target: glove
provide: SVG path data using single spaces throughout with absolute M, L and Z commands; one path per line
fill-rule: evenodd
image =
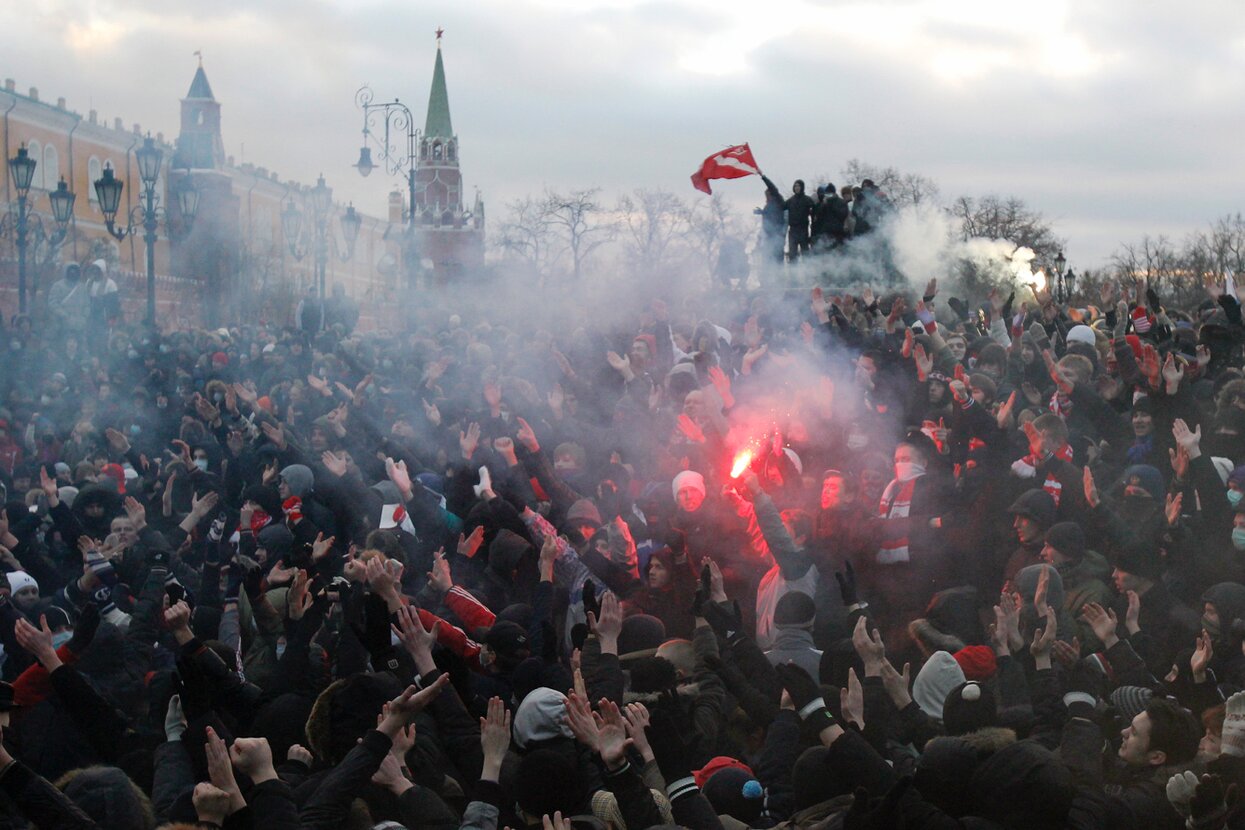
M 112 588 L 107 585 L 101 585 L 92 592 L 91 597 L 92 601 L 97 607 L 101 616 L 106 616 L 117 608 L 112 599 Z
M 1082 660 L 1065 675 L 1065 691 L 1063 701 L 1071 717 L 1091 718 L 1101 693 L 1104 676 L 1100 671 Z
M 167 548 L 150 549 L 149 558 L 149 563 L 152 568 L 160 568 L 167 569 L 169 564 L 170 552 Z
M 667 784 L 667 794 L 672 801 L 677 797 L 695 792 L 697 788 L 692 774 L 691 749 L 681 734 L 680 719 L 674 707 L 663 705 L 653 709 L 646 735 L 661 773 Z
M 376 594 L 367 594 L 363 603 L 363 623 L 362 628 L 355 626 L 355 632 L 369 653 L 374 671 L 395 671 L 398 667 L 397 651 L 392 644 L 390 626 L 390 617 L 385 599 Z
M 1219 827 L 1229 808 L 1229 802 L 1236 802 L 1236 789 L 1235 784 L 1226 788 L 1220 775 L 1203 775 L 1189 803 L 1191 821 L 1194 826 L 1207 827 Z
M 1222 754 L 1240 757 L 1245 755 L 1245 693 L 1237 692 L 1229 697 L 1226 703 L 1226 711 L 1222 734 Z
M 847 560 L 844 571 L 834 573 L 838 583 L 843 605 L 849 607 L 859 603 L 854 569 L 850 560 Z
M 1188 819 L 1191 815 L 1191 803 L 1199 782 L 1197 774 L 1191 771 L 1174 774 L 1168 781 L 1166 787 L 1166 794 L 1169 801 L 1182 818 Z
M 800 718 L 812 731 L 818 732 L 837 723 L 828 709 L 819 687 L 806 671 L 791 662 L 775 667 L 784 686 L 790 697 Z
M 175 694 L 169 700 L 164 722 L 164 729 L 167 742 L 180 741 L 187 727 L 179 695 Z
M 238 562 L 234 561 L 228 567 L 228 574 L 226 588 L 223 597 L 223 603 L 237 603 L 238 601 L 244 576 L 242 567 Z
M 737 601 L 732 601 L 728 603 L 705 602 L 702 608 L 702 617 L 706 620 L 717 635 L 732 646 L 742 640 L 746 635 L 743 629 L 741 610 Z
M 254 605 L 262 596 L 262 570 L 258 567 L 249 567 L 245 569 L 242 580 L 242 585 L 248 597 Z
M 710 593 L 709 584 L 711 579 L 709 565 L 706 563 L 702 568 L 697 589 L 694 596 L 691 609 L 693 617 L 704 617 L 703 611 L 705 606 L 709 600 Z
M 492 485 L 491 476 L 486 466 L 481 466 L 478 471 L 479 479 L 479 484 L 473 486 L 473 492 L 478 499 L 482 492 L 493 489 Z
M 92 642 L 101 620 L 99 607 L 93 603 L 88 603 L 82 608 L 74 628 L 74 633 L 66 644 L 70 651 L 77 655 L 81 655 Z
M 582 599 L 585 615 L 592 613 L 595 619 L 599 619 L 601 611 L 600 603 L 597 597 L 595 584 L 590 580 L 586 580 L 583 586 L 582 593 Z

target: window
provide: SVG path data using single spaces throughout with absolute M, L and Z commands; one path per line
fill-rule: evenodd
M 37 163 L 32 179 L 31 186 L 32 189 L 41 189 L 45 186 L 43 177 L 44 167 L 42 155 L 42 147 L 39 141 L 31 140 L 27 145 L 28 156 Z
M 98 157 L 91 156 L 88 161 L 88 190 L 90 202 L 94 203 L 98 201 L 98 197 L 94 185 L 95 181 L 102 177 L 102 165 Z
M 442 145 L 438 142 L 433 145 L 433 160 L 441 160 L 442 156 Z
M 53 144 L 47 144 L 44 149 L 43 179 L 45 188 L 49 190 L 55 189 L 59 180 L 59 161 L 57 149 Z
M 456 156 L 456 145 L 452 142 L 447 145 L 446 153 L 448 161 L 454 161 Z
M 444 226 L 454 226 L 454 215 L 452 211 L 446 210 L 441 217 L 441 224 Z

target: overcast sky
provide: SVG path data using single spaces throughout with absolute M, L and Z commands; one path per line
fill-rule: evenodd
M 1165 1 L 842 0 L 334 0 L 27 0 L 8 4 L 0 40 L 0 72 L 51 101 L 63 95 L 71 108 L 176 134 L 179 98 L 187 92 L 199 49 L 222 112 L 227 153 L 306 182 L 323 172 L 338 196 L 382 216 L 390 181 L 380 170 L 365 181 L 352 168 L 362 136 L 353 93 L 366 81 L 380 98 L 401 97 L 423 121 L 435 52 L 434 29 L 442 27 L 451 106 L 467 187 L 483 190 L 493 226 L 505 215 L 504 202 L 549 187 L 601 186 L 612 195 L 633 187 L 664 188 L 694 198 L 688 177 L 705 156 L 729 144 L 750 141 L 759 164 L 786 190 L 797 176 L 813 181 L 854 157 L 930 176 L 946 195 L 1017 194 L 1052 219 L 1073 267 L 1102 265 L 1120 242 L 1162 232 L 1176 238 L 1240 207 L 1245 171 L 1245 18 L 1238 0 Z M 759 183 L 748 179 L 719 184 L 742 214 L 759 202 Z

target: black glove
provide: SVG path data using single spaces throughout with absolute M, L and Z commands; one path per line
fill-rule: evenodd
M 77 655 L 81 655 L 92 642 L 100 622 L 100 614 L 98 606 L 89 601 L 82 609 L 74 628 L 74 632 L 67 644 L 70 651 Z
M 241 588 L 244 576 L 243 570 L 241 564 L 235 560 L 228 565 L 227 574 L 228 572 L 226 588 L 223 597 L 223 603 L 237 603 L 241 592 Z
M 947 301 L 948 305 L 955 311 L 958 318 L 962 320 L 968 319 L 970 313 L 964 301 L 964 300 L 954 297 L 949 297 Z
M 856 579 L 852 562 L 847 560 L 843 571 L 834 573 L 838 583 L 842 602 L 846 608 L 859 603 L 857 591 Z
M 152 568 L 160 568 L 167 569 L 169 564 L 170 551 L 164 548 L 159 548 L 149 551 L 149 563 Z
M 738 601 L 732 601 L 728 603 L 707 602 L 703 603 L 701 616 L 706 620 L 717 635 L 729 644 L 734 645 L 744 638 L 746 634 L 743 630 L 742 617 Z
M 835 719 L 828 709 L 819 687 L 806 671 L 791 662 L 775 666 L 783 685 L 791 699 L 800 718 L 813 732 L 818 732 L 827 727 L 835 724 Z
M 599 620 L 601 611 L 600 604 L 596 592 L 596 587 L 592 580 L 586 580 L 583 586 L 582 593 L 582 599 L 585 615 L 592 613 L 594 618 Z
M 694 596 L 691 610 L 694 617 L 703 617 L 703 609 L 709 600 L 710 594 L 710 587 L 711 574 L 708 562 L 702 566 L 698 587 Z
M 261 588 L 262 584 L 262 571 L 260 567 L 256 566 L 248 566 L 243 573 L 242 582 L 242 586 L 252 604 L 256 603 L 262 596 L 263 592 Z
M 373 670 L 377 672 L 394 671 L 398 668 L 397 652 L 393 646 L 390 634 L 390 617 L 387 605 L 384 599 L 378 595 L 369 593 L 363 600 L 363 619 L 361 627 L 352 620 L 352 627 L 371 657 Z
M 1002 307 L 1000 312 L 1004 325 L 1010 329 L 1011 325 L 1012 310 L 1015 297 L 1014 289 L 1010 294 Z
M 1226 788 L 1220 775 L 1203 774 L 1190 802 L 1191 820 L 1194 825 L 1209 826 L 1219 826 L 1215 821 L 1226 815 L 1229 808 L 1236 800 L 1236 784 L 1231 785 Z

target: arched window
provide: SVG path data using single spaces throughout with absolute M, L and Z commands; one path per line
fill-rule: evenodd
M 32 179 L 31 184 L 31 189 L 42 189 L 44 185 L 43 173 L 44 169 L 42 154 L 42 147 L 39 141 L 34 140 L 27 142 L 27 149 L 29 157 L 37 162 Z
M 59 161 L 57 149 L 54 145 L 50 144 L 45 146 L 43 156 L 43 177 L 44 187 L 49 190 L 55 189 L 59 180 Z
M 428 146 L 426 142 L 421 144 L 420 156 L 422 160 L 428 160 Z
M 433 160 L 440 160 L 442 157 L 442 146 L 439 142 L 433 144 Z
M 448 210 L 441 214 L 441 225 L 446 226 L 450 226 L 454 225 L 454 213 Z
M 454 161 L 456 157 L 456 146 L 452 141 L 447 145 L 446 152 L 446 156 L 449 161 Z
M 88 190 L 90 202 L 94 203 L 98 201 L 98 197 L 94 185 L 95 181 L 102 177 L 102 165 L 98 157 L 91 156 L 88 161 Z
M 425 209 L 421 216 L 421 219 L 424 224 L 432 224 L 433 220 L 433 213 L 431 209 Z

